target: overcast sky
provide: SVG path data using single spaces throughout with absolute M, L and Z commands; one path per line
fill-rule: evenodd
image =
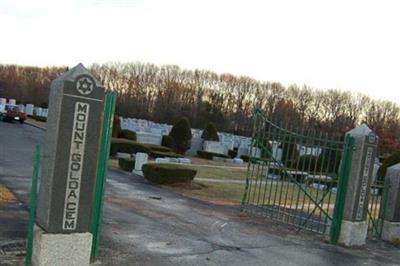
M 13 63 L 25 65 L 62 65 L 73 66 L 80 62 L 89 65 L 94 62 L 119 61 L 140 61 L 158 64 L 175 64 L 188 69 L 198 68 L 249 76 L 260 80 L 281 82 L 286 85 L 294 83 L 299 85 L 306 84 L 323 89 L 334 88 L 364 93 L 377 98 L 393 100 L 400 103 L 400 1 L 335 0 L 330 1 L 318 0 L 313 1 L 293 0 L 266 1 L 203 0 L 194 1 L 186 0 L 67 0 L 63 1 L 47 0 L 0 0 L 0 63 Z

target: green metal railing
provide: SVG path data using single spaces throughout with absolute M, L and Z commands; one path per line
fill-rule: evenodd
M 106 93 L 105 100 L 103 117 L 102 130 L 100 142 L 99 153 L 99 158 L 97 166 L 97 171 L 95 193 L 92 217 L 91 231 L 92 235 L 91 263 L 97 259 L 98 255 L 99 244 L 101 228 L 102 211 L 104 194 L 107 172 L 112 129 L 114 113 L 115 109 L 116 97 L 116 92 L 110 92 Z
M 338 184 L 346 184 L 352 147 L 345 149 L 345 145 L 350 145 L 352 141 L 349 137 L 346 142 L 339 137 L 334 138 L 326 134 L 305 128 L 298 130 L 271 121 L 258 109 L 255 114 L 251 149 L 245 191 L 242 201 L 242 209 L 260 215 L 288 224 L 296 226 L 299 231 L 303 229 L 323 234 L 329 233 L 332 224 L 337 225 L 342 216 L 338 212 L 343 212 L 343 208 L 339 209 L 335 208 L 336 204 L 344 204 L 345 189 L 338 190 Z M 334 229 L 330 236 L 338 234 Z
M 39 177 L 40 161 L 40 145 L 36 145 L 35 148 L 33 164 L 33 170 L 31 187 L 30 200 L 29 213 L 28 232 L 26 250 L 25 265 L 31 265 L 32 258 L 33 236 L 36 215 L 37 199 L 37 186 Z
M 348 134 L 345 139 L 345 145 L 342 162 L 340 170 L 340 175 L 338 184 L 337 189 L 337 193 L 334 212 L 333 215 L 332 223 L 330 231 L 330 241 L 335 244 L 338 242 L 341 228 L 341 224 L 343 219 L 345 203 L 346 198 L 350 172 L 352 160 L 351 160 L 354 147 L 354 138 Z
M 367 212 L 368 228 L 368 237 L 375 239 L 380 239 L 381 237 L 383 225 L 383 220 L 385 213 L 387 201 L 387 192 L 389 188 L 389 182 L 385 182 L 385 180 L 373 180 L 370 190 L 369 201 Z

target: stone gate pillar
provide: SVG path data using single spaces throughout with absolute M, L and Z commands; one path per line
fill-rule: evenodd
M 396 165 L 389 167 L 386 174 L 385 181 L 387 188 L 382 198 L 380 209 L 384 208 L 383 222 L 382 235 L 382 239 L 388 241 L 395 242 L 400 241 L 400 164 L 396 164 Z
M 354 148 L 353 152 L 345 203 L 344 214 L 339 237 L 339 243 L 349 246 L 360 246 L 365 244 L 367 236 L 368 229 L 367 214 L 370 189 L 372 178 L 373 167 L 376 155 L 377 149 L 378 138 L 367 125 L 364 124 L 347 132 L 346 135 L 351 135 L 354 139 Z
M 90 232 L 93 200 L 98 158 L 99 144 L 102 123 L 104 96 L 104 88 L 83 65 L 79 64 L 52 82 L 50 90 L 49 103 L 49 111 L 46 134 L 44 144 L 40 183 L 38 198 L 36 225 L 34 233 L 32 264 L 37 265 L 89 265 L 92 240 Z

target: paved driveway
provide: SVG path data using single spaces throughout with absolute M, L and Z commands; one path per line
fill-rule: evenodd
M 400 265 L 400 249 L 384 243 L 369 243 L 366 247 L 358 249 L 348 249 L 328 244 L 315 236 L 304 233 L 297 233 L 292 229 L 279 226 L 271 222 L 241 213 L 238 207 L 217 206 L 181 196 L 169 190 L 148 184 L 143 178 L 110 169 L 107 182 L 100 250 L 100 260 L 102 265 Z M 18 210 L 19 215 L 15 215 L 15 220 L 21 221 L 27 218 L 25 207 L 28 201 L 32 157 L 34 145 L 43 141 L 43 131 L 26 125 L 0 123 L 0 182 L 15 192 L 22 204 Z M 23 237 L 27 229 L 22 223 L 10 233 L 11 227 L 1 226 L 0 231 L 0 239 Z M 8 210 L 1 208 L 0 220 L 4 221 L 3 225 L 12 222 Z M 4 220 L 8 214 L 9 220 Z

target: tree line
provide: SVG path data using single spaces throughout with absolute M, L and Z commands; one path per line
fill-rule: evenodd
M 400 148 L 400 109 L 399 105 L 389 101 L 373 99 L 365 95 L 335 89 L 327 90 L 319 90 L 305 85 L 300 87 L 296 85 L 284 86 L 277 82 L 262 82 L 246 76 L 236 76 L 229 74 L 220 74 L 205 70 L 186 70 L 173 65 L 159 66 L 147 63 L 128 63 L 111 62 L 102 64 L 93 64 L 89 69 L 106 88 L 117 92 L 117 114 L 126 117 L 132 117 L 172 124 L 183 116 L 188 118 L 192 127 L 203 128 L 209 122 L 215 123 L 220 131 L 250 136 L 252 129 L 252 115 L 256 107 L 260 108 L 272 120 L 294 128 L 306 128 L 339 135 L 364 122 L 380 136 L 380 154 L 391 153 Z M 47 105 L 50 82 L 67 69 L 63 67 L 32 67 L 13 65 L 0 65 L 0 97 L 14 98 L 23 103 L 32 103 L 36 105 Z

